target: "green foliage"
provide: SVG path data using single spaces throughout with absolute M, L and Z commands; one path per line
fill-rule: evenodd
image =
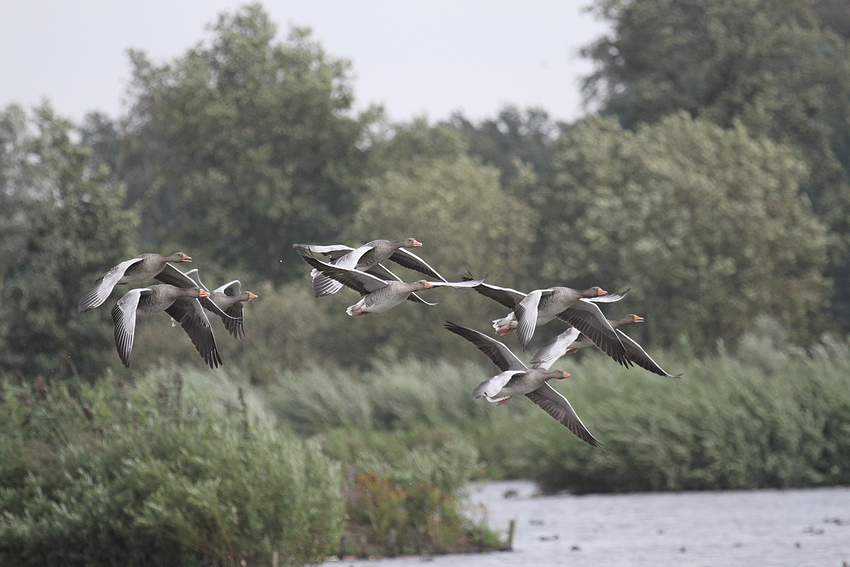
M 287 371 L 276 381 L 277 385 L 270 390 L 269 408 L 282 420 L 299 433 L 314 434 L 337 428 L 371 429 L 386 431 L 411 428 L 417 425 L 436 427 L 447 425 L 465 425 L 470 417 L 479 412 L 480 405 L 475 403 L 469 395 L 472 385 L 467 371 L 443 362 L 425 362 L 410 359 L 400 362 L 386 362 L 364 371 L 347 370 L 326 365 L 312 367 L 298 371 Z
M 797 190 L 807 177 L 804 166 L 788 148 L 763 139 L 753 139 L 741 125 L 728 130 L 680 113 L 632 132 L 622 129 L 614 119 L 589 119 L 563 135 L 558 153 L 556 186 L 533 193 L 532 199 L 545 204 L 539 240 L 543 245 L 542 257 L 559 259 L 542 265 L 537 273 L 542 282 L 562 283 L 579 288 L 597 284 L 610 291 L 629 287 L 633 290 L 625 302 L 648 320 L 642 330 L 650 345 L 675 345 L 685 335 L 699 352 L 709 352 L 718 338 L 732 345 L 745 332 L 753 329 L 756 316 L 767 313 L 781 321 L 794 344 L 813 342 L 824 327 L 823 307 L 829 291 L 828 282 L 822 275 L 827 263 L 828 234 Z
M 5 434 L 0 443 L 0 562 L 14 561 L 20 565 L 62 564 L 67 565 L 239 565 L 241 561 L 269 563 L 276 550 L 285 565 L 319 561 L 339 539 L 343 506 L 338 469 L 323 456 L 318 445 L 284 436 L 250 415 L 245 404 L 233 399 L 223 406 L 201 392 L 204 382 L 185 385 L 179 377 L 155 376 L 135 388 L 103 382 L 99 387 L 84 387 L 72 396 L 62 387 L 5 388 L 0 414 Z
M 367 164 L 366 153 L 358 147 L 372 118 L 371 113 L 350 118 L 352 102 L 348 62 L 330 58 L 305 30 L 293 29 L 285 43 L 275 43 L 276 28 L 259 4 L 250 4 L 229 15 L 222 15 L 213 29 L 213 37 L 167 65 L 157 66 L 139 52 L 132 52 L 134 103 L 130 136 L 143 140 L 136 150 L 153 156 L 133 162 L 152 165 L 151 178 L 139 180 L 156 188 L 144 208 L 146 226 L 158 230 L 160 245 L 176 241 L 202 259 L 209 259 L 280 282 L 290 279 L 299 259 L 281 252 L 295 241 L 312 241 L 339 232 L 355 210 Z
M 523 184 L 529 168 L 540 183 L 548 183 L 551 177 L 555 143 L 559 129 L 557 124 L 552 121 L 546 111 L 540 108 L 528 108 L 524 113 L 514 106 L 508 104 L 500 111 L 495 119 L 484 119 L 476 126 L 459 114 L 453 115 L 449 123 L 469 139 L 469 153 L 480 158 L 486 164 L 500 168 L 502 187 L 511 188 Z
M 111 321 L 106 311 L 79 316 L 74 308 L 83 292 L 108 268 L 134 255 L 130 246 L 136 227 L 136 214 L 120 209 L 124 196 L 123 187 L 110 182 L 108 170 L 92 160 L 90 150 L 70 141 L 70 123 L 56 116 L 46 104 L 29 117 L 14 105 L 0 114 L 0 274 L 0 369 L 30 376 L 79 376 L 92 380 L 110 363 L 105 354 L 112 343 Z
M 800 188 L 810 197 L 815 213 L 830 229 L 840 247 L 829 268 L 836 282 L 832 308 L 837 320 L 846 330 L 850 306 L 850 184 L 850 49 L 845 39 L 827 30 L 829 23 L 819 21 L 814 8 L 825 18 L 830 18 L 830 3 L 795 0 L 722 0 L 707 2 L 696 0 L 604 0 L 597 5 L 598 13 L 611 22 L 614 32 L 587 48 L 584 53 L 598 63 L 597 71 L 587 79 L 585 94 L 600 104 L 603 112 L 616 114 L 627 128 L 643 123 L 653 123 L 678 110 L 728 128 L 741 121 L 750 133 L 793 146 L 803 158 L 812 174 Z M 839 24 L 840 15 L 848 15 L 845 2 L 829 22 Z
M 358 555 L 369 556 L 368 548 L 377 546 L 382 552 L 391 555 L 402 553 L 418 553 L 457 549 L 459 545 L 466 544 L 466 536 L 472 532 L 460 512 L 457 501 L 451 494 L 436 487 L 421 483 L 409 485 L 400 485 L 370 470 L 370 472 L 356 474 L 350 488 L 349 515 L 354 523 L 370 527 L 370 534 L 365 543 L 361 540 Z

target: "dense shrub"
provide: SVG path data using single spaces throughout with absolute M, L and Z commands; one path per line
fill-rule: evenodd
M 0 407 L 0 424 L 4 433 L 0 443 L 0 563 L 20 565 L 238 565 L 241 561 L 270 563 L 274 551 L 286 565 L 320 560 L 339 541 L 344 513 L 338 467 L 324 457 L 318 445 L 280 434 L 258 419 L 252 419 L 242 396 L 218 401 L 197 391 L 184 393 L 182 378 L 160 374 L 133 388 L 113 381 L 77 391 L 36 384 L 35 389 L 5 386 Z

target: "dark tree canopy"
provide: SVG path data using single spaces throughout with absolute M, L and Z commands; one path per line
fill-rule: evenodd
M 12 106 L 0 114 L 0 284 L 3 299 L 0 305 L 0 371 L 14 371 L 30 378 L 79 376 L 92 380 L 100 376 L 113 359 L 112 328 L 107 308 L 82 315 L 75 311 L 81 295 L 106 269 L 136 254 L 131 245 L 136 229 L 136 215 L 121 208 L 124 197 L 123 188 L 110 182 L 108 169 L 93 162 L 90 150 L 70 141 L 70 122 L 57 117 L 49 106 L 43 106 L 30 118 L 18 107 Z

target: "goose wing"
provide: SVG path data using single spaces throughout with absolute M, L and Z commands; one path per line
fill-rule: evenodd
M 430 287 L 440 287 L 467 288 L 473 288 L 479 285 L 481 285 L 485 278 L 473 280 L 465 280 L 458 282 L 436 281 L 429 281 Z
M 525 394 L 530 400 L 556 420 L 570 430 L 575 436 L 593 446 L 599 446 L 599 441 L 590 433 L 566 398 L 558 392 L 548 383 L 544 383 L 541 387 L 532 392 Z
M 528 370 L 527 366 L 505 345 L 499 341 L 477 331 L 446 321 L 444 327 L 448 330 L 464 338 L 469 341 L 474 345 L 484 354 L 503 372 L 514 370 L 524 372 Z
M 244 339 L 244 325 L 243 302 L 237 301 L 223 311 L 227 317 L 221 317 L 223 323 L 229 334 L 235 338 L 240 340 Z M 213 293 L 222 293 L 230 297 L 241 295 L 243 291 L 240 280 L 234 280 L 217 288 Z
M 137 288 L 129 291 L 121 297 L 111 311 L 114 327 L 114 338 L 118 354 L 125 367 L 129 367 L 129 362 L 134 340 L 137 310 L 141 297 L 152 293 L 151 288 Z
M 472 392 L 472 398 L 476 398 L 486 397 L 488 401 L 495 402 L 505 398 L 495 398 L 499 393 L 508 383 L 513 377 L 526 373 L 522 370 L 506 370 L 495 376 L 480 383 Z
M 370 243 L 355 249 L 342 245 L 321 246 L 301 245 L 297 244 L 293 246 L 315 253 L 323 254 L 330 259 L 330 264 L 343 268 L 354 269 L 362 256 L 374 247 Z M 314 297 L 320 297 L 335 294 L 343 287 L 342 283 L 315 268 L 311 273 Z
M 622 299 L 630 292 L 630 287 L 628 289 L 622 292 L 614 293 L 610 293 L 603 295 L 595 297 L 589 298 L 584 298 L 585 300 L 590 301 L 596 303 L 610 303 L 618 301 Z
M 580 331 L 574 327 L 570 328 L 557 336 L 548 343 L 536 353 L 529 363 L 532 368 L 538 368 L 548 371 L 553 363 L 558 359 L 564 355 L 571 345 L 580 336 Z
M 551 293 L 551 290 L 533 290 L 514 307 L 514 311 L 517 321 L 517 335 L 518 341 L 522 350 L 526 350 L 529 343 L 535 331 L 538 317 L 540 299 L 548 292 Z
M 354 290 L 364 295 L 386 287 L 386 281 L 366 272 L 354 269 L 349 269 L 340 267 L 326 263 L 309 256 L 302 256 L 302 259 L 318 271 L 325 275 Z
M 167 262 L 162 271 L 153 278 L 164 283 L 178 287 L 187 288 L 198 287 L 209 293 L 210 290 L 202 283 L 197 267 L 185 273 L 171 264 Z M 233 318 L 215 304 L 209 296 L 197 299 L 203 307 L 221 318 L 225 325 Z
M 406 268 L 416 271 L 444 282 L 448 281 L 417 255 L 405 248 L 400 248 L 395 250 L 389 259 L 394 262 Z
M 632 363 L 627 352 L 618 335 L 610 323 L 604 316 L 597 305 L 584 299 L 579 299 L 568 308 L 556 316 L 576 328 L 587 337 L 601 350 L 616 361 L 624 366 L 629 367 Z
M 680 378 L 683 374 L 672 375 L 663 370 L 645 351 L 638 343 L 617 328 L 617 333 L 622 343 L 625 348 L 630 360 L 635 364 L 649 371 L 659 375 L 674 378 Z
M 190 339 L 203 360 L 212 368 L 216 368 L 222 364 L 220 356 L 210 322 L 199 300 L 194 298 L 181 298 L 176 300 L 165 310 L 173 319 L 179 323 L 185 332 L 189 335 Z
M 112 291 L 129 267 L 143 260 L 140 256 L 118 264 L 96 280 L 94 286 L 83 295 L 78 305 L 78 312 L 83 312 L 101 305 L 107 300 Z
M 497 286 L 490 284 L 481 283 L 473 287 L 475 291 L 493 300 L 512 310 L 516 308 L 514 307 L 526 297 L 525 293 L 509 288 Z M 461 279 L 465 281 L 475 281 L 471 274 L 465 274 Z
M 355 249 L 344 245 L 318 245 L 296 244 L 298 243 L 292 245 L 294 248 L 306 250 L 312 253 L 321 254 L 327 257 L 332 261 L 337 259 Z

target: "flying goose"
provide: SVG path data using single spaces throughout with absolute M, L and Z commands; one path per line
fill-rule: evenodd
M 444 286 L 459 288 L 466 287 L 473 287 L 481 283 L 484 279 L 458 282 L 434 281 L 421 280 L 410 283 L 395 280 L 387 281 L 366 272 L 351 268 L 346 268 L 326 263 L 310 256 L 302 255 L 304 260 L 319 272 L 358 292 L 363 296 L 359 302 L 347 308 L 346 313 L 352 316 L 356 316 L 385 311 L 400 304 L 409 299 L 413 301 L 414 292 Z
M 503 403 L 515 395 L 524 395 L 582 440 L 593 446 L 599 446 L 598 442 L 582 422 L 566 398 L 549 385 L 548 380 L 568 378 L 569 374 L 560 370 L 548 371 L 552 364 L 560 355 L 556 356 L 556 348 L 551 348 L 546 357 L 529 368 L 505 345 L 499 341 L 477 331 L 446 321 L 445 328 L 471 342 L 497 366 L 502 372 L 479 384 L 473 391 L 472 395 L 475 399 L 483 397 L 489 401 L 498 404 Z M 567 350 L 563 340 L 560 347 L 562 354 Z M 579 331 L 573 328 L 574 339 L 578 337 Z
M 599 287 L 580 290 L 560 286 L 535 290 L 527 294 L 513 289 L 482 283 L 474 287 L 477 292 L 496 301 L 513 310 L 508 316 L 492 321 L 498 335 L 503 335 L 516 330 L 519 344 L 522 350 L 526 349 L 535 331 L 536 327 L 557 318 L 577 328 L 604 352 L 619 363 L 627 367 L 632 365 L 624 346 L 596 303 L 616 301 L 625 296 L 629 291 L 610 295 Z
M 200 299 L 201 305 L 207 310 L 219 316 L 230 335 L 239 340 L 244 339 L 243 312 L 242 303 L 259 297 L 250 291 L 243 291 L 240 280 L 234 280 L 211 291 L 202 283 L 199 277 L 198 269 L 193 269 L 185 273 L 168 263 L 165 268 L 155 277 L 161 282 L 180 287 L 199 287 L 208 292 L 208 296 Z
M 164 311 L 177 321 L 188 335 L 199 354 L 210 367 L 215 368 L 222 364 L 210 323 L 197 298 L 207 297 L 209 293 L 198 287 L 187 288 L 163 284 L 156 284 L 145 288 L 138 288 L 130 290 L 120 299 L 111 311 L 114 324 L 114 337 L 117 350 L 123 364 L 128 368 L 134 340 L 137 312 L 152 313 Z
M 107 300 L 115 285 L 120 285 L 149 280 L 162 271 L 167 262 L 191 262 L 192 258 L 181 252 L 176 252 L 168 256 L 155 253 L 145 253 L 126 261 L 119 263 L 95 281 L 95 285 L 83 295 L 78 305 L 78 311 L 83 312 L 101 305 Z
M 388 281 L 403 281 L 381 263 L 390 260 L 404 267 L 419 272 L 443 282 L 448 281 L 418 256 L 406 249 L 409 248 L 422 247 L 421 243 L 414 238 L 407 238 L 402 240 L 393 241 L 381 239 L 371 241 L 356 249 L 343 245 L 318 245 L 294 244 L 292 247 L 323 255 L 330 259 L 329 263 L 340 267 L 357 269 L 366 272 Z M 342 288 L 342 284 L 314 269 L 311 273 L 314 296 L 319 297 L 336 293 Z

